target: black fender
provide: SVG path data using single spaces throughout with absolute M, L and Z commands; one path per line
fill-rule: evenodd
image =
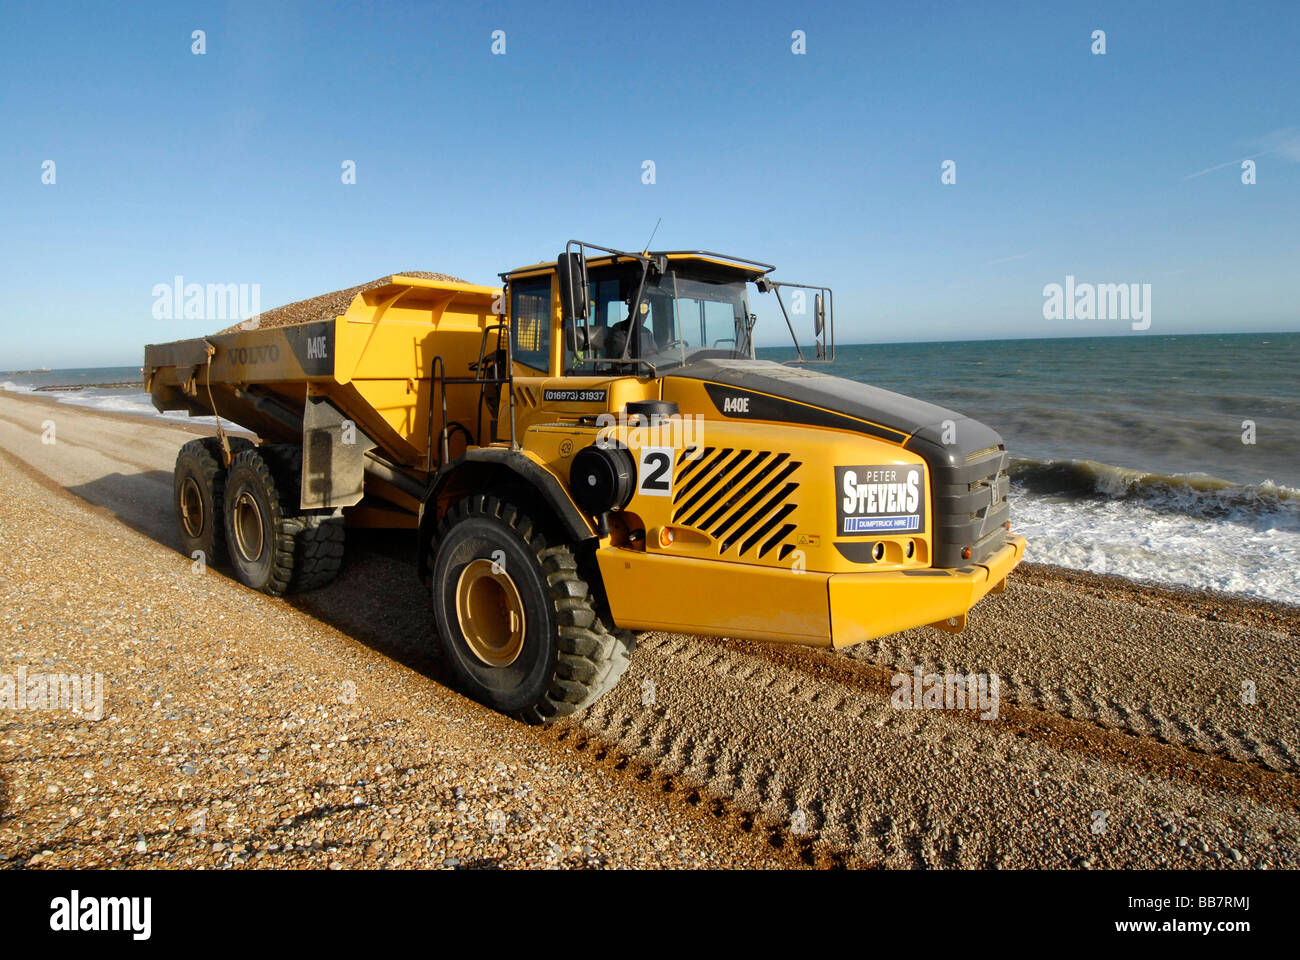
M 418 570 L 422 580 L 428 577 L 428 557 L 431 540 L 439 518 L 437 507 L 438 497 L 453 478 L 465 478 L 472 491 L 485 490 L 505 479 L 519 479 L 547 507 L 562 533 L 574 544 L 595 540 L 596 534 L 590 521 L 575 505 L 556 476 L 519 451 L 497 447 L 485 447 L 470 450 L 440 467 L 433 476 L 420 508 L 418 530 Z

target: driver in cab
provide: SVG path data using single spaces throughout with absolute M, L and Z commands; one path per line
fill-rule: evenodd
M 611 326 L 605 339 L 604 354 L 607 359 L 617 359 L 622 357 L 626 346 L 628 357 L 637 358 L 659 353 L 660 349 L 653 333 L 646 324 L 650 311 L 649 303 L 643 299 L 638 308 L 638 322 L 633 325 L 631 316 L 633 295 L 625 301 L 628 316 Z M 629 332 L 631 337 L 630 348 L 628 344 Z

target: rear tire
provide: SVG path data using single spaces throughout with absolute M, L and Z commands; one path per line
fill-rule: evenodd
M 174 469 L 173 502 L 182 552 L 193 559 L 196 552 L 201 552 L 205 565 L 215 566 L 225 562 L 226 544 L 224 525 L 224 495 L 226 471 L 222 465 L 222 457 L 219 437 L 206 437 L 187 442 L 179 451 Z M 233 453 L 250 448 L 251 444 L 244 438 L 228 438 Z
M 310 591 L 326 586 L 336 578 L 342 567 L 345 551 L 345 522 L 340 511 L 326 515 L 307 515 L 293 518 L 287 523 L 298 528 L 292 535 L 295 541 L 295 566 L 291 589 L 295 591 Z
M 345 553 L 345 521 L 340 510 L 301 511 L 300 506 L 302 448 L 288 443 L 260 446 L 259 451 L 270 469 L 280 495 L 284 532 L 293 539 L 293 572 L 289 590 L 293 592 L 309 591 L 323 587 L 335 579 L 342 567 Z
M 452 506 L 441 520 L 429 561 L 434 612 L 441 647 L 456 681 L 469 696 L 493 708 L 533 724 L 546 723 L 588 706 L 614 686 L 628 666 L 634 643 L 631 633 L 610 631 L 596 614 L 589 585 L 580 574 L 572 549 L 563 543 L 552 545 L 535 519 L 514 503 L 492 495 L 474 495 Z

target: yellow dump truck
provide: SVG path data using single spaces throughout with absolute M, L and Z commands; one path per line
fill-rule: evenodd
M 346 527 L 386 528 L 410 537 L 432 602 L 438 644 L 457 681 L 471 697 L 530 722 L 546 722 L 590 704 L 614 685 L 626 667 L 637 631 L 662 630 L 838 647 L 924 624 L 955 631 L 985 593 L 1001 591 L 1026 542 L 1010 533 L 1006 445 L 993 429 L 950 410 L 814 369 L 835 356 L 833 294 L 826 288 L 774 281 L 768 264 L 701 251 L 630 252 L 572 240 L 555 260 L 502 273 L 502 288 L 400 276 L 360 293 L 337 318 L 147 346 L 143 376 L 157 408 L 218 417 L 255 433 L 259 443 L 225 435 L 189 442 L 179 452 L 173 479 L 181 547 L 229 567 L 243 584 L 274 594 L 323 586 L 341 568 Z M 797 350 L 787 363 L 756 359 L 749 290 L 774 294 Z

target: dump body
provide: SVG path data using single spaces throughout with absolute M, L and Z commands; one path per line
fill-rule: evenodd
M 500 321 L 493 309 L 500 304 L 499 288 L 394 275 L 388 284 L 359 293 L 342 317 L 279 327 L 243 329 L 204 338 L 146 346 L 144 368 L 145 385 L 159 411 L 184 410 L 193 415 L 212 415 L 245 428 L 269 442 L 302 443 L 304 450 L 304 499 L 324 483 L 328 490 L 337 484 L 331 458 L 372 449 L 391 465 L 417 478 L 437 464 L 436 451 L 430 452 L 431 402 L 437 419 L 441 419 L 442 385 L 430 388 L 438 357 L 447 378 L 471 379 L 485 344 L 494 351 L 497 338 L 487 331 Z M 481 401 L 494 390 L 463 384 L 446 387 L 447 420 L 465 425 L 477 443 L 489 424 Z M 332 433 L 327 448 L 313 442 L 312 422 L 332 427 L 350 421 L 349 433 Z M 359 490 L 350 496 L 319 497 L 316 505 L 354 505 L 360 498 Z M 410 494 L 387 489 L 385 498 L 413 511 Z M 327 418 L 315 412 L 324 400 L 333 410 Z M 355 431 L 354 443 L 340 443 Z M 328 456 L 312 457 L 323 448 Z
M 144 380 L 158 410 L 185 410 L 194 415 L 218 415 L 267 439 L 297 442 L 307 396 L 327 397 L 395 462 L 415 466 L 426 460 L 431 374 L 435 356 L 441 356 L 449 376 L 473 376 L 469 365 L 478 360 L 485 328 L 498 320 L 492 309 L 501 292 L 494 287 L 394 276 L 389 284 L 359 293 L 345 314 L 334 319 L 266 329 L 253 329 L 145 347 Z M 478 397 L 473 391 L 448 392 L 449 416 L 458 421 L 473 420 Z

